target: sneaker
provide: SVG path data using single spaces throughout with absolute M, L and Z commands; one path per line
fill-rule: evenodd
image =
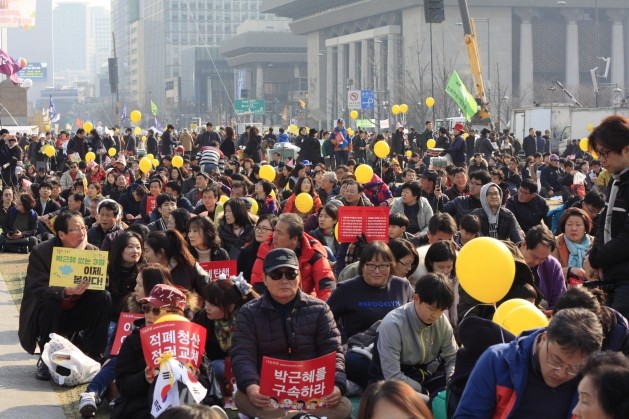
M 37 364 L 36 378 L 39 380 L 46 381 L 50 381 L 51 379 L 51 375 L 48 367 L 43 361 L 41 357 L 40 357 Z
M 84 392 L 86 393 L 81 393 L 80 397 L 79 406 L 79 412 L 83 418 L 94 417 L 97 409 L 97 398 L 95 392 Z

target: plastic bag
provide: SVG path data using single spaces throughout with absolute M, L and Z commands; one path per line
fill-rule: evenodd
M 78 348 L 67 339 L 52 332 L 50 335 L 51 340 L 45 344 L 44 349 L 41 356 L 43 361 L 49 368 L 52 379 L 56 384 L 72 387 L 84 383 L 90 382 L 99 371 L 101 367 L 99 363 L 86 355 Z

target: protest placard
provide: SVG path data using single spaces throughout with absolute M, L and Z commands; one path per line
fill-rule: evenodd
M 147 197 L 146 204 L 146 212 L 150 217 L 150 215 L 152 212 L 157 206 L 156 197 L 152 195 L 148 195 Z
M 341 243 L 350 242 L 356 242 L 356 237 L 364 233 L 369 241 L 379 240 L 388 241 L 389 213 L 389 207 L 361 207 L 341 206 L 338 212 L 338 241 Z
M 210 280 L 214 281 L 218 280 L 221 274 L 225 274 L 227 278 L 238 275 L 237 270 L 237 260 L 226 260 L 225 261 L 203 262 L 198 264 L 210 275 Z
M 75 248 L 54 247 L 50 272 L 50 286 L 74 287 L 84 280 L 88 280 L 90 284 L 88 289 L 95 290 L 104 290 L 106 285 L 106 281 L 108 261 L 108 252 L 106 251 L 73 249 Z
M 144 318 L 144 314 L 140 313 L 136 313 L 122 312 L 120 315 L 116 332 L 114 340 L 111 351 L 112 356 L 118 355 L 122 344 L 126 337 L 131 334 L 133 327 L 133 323 L 140 318 Z
M 270 406 L 290 410 L 312 410 L 323 406 L 323 397 L 333 392 L 336 366 L 336 353 L 333 352 L 324 356 L 312 360 L 296 361 L 282 360 L 263 356 L 260 385 L 260 393 L 271 398 Z
M 158 367 L 159 363 L 158 359 L 166 352 L 171 353 L 175 359 L 185 364 L 190 364 L 198 368 L 202 359 L 205 348 L 206 335 L 207 331 L 204 327 L 192 322 L 184 321 L 167 321 L 147 326 L 140 330 L 141 341 L 144 357 L 147 365 L 151 367 Z

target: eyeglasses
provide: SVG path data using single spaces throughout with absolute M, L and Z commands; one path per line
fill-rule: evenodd
M 68 233 L 71 233 L 79 231 L 85 232 L 87 231 L 87 227 L 84 225 L 79 227 L 71 229 L 68 229 Z
M 151 306 L 147 304 L 142 306 L 142 312 L 146 314 L 151 313 L 156 316 L 158 316 L 161 312 L 161 308 L 157 307 L 151 307 Z
M 295 280 L 298 274 L 297 271 L 293 270 L 287 270 L 279 271 L 281 270 L 277 270 L 267 273 L 267 276 L 274 280 L 280 280 L 284 277 L 288 280 Z
M 269 228 L 260 226 L 256 226 L 255 228 L 256 232 L 262 233 L 265 232 L 273 232 L 274 230 L 273 228 Z
M 378 264 L 366 263 L 365 266 L 368 270 L 373 272 L 374 271 L 378 270 L 379 271 L 386 271 L 390 269 L 390 264 Z
M 605 159 L 607 159 L 609 155 L 609 154 L 613 152 L 613 150 L 609 150 L 605 151 L 597 150 L 597 154 Z
M 412 262 L 403 262 L 402 260 L 398 260 L 397 262 L 406 268 L 409 268 L 412 264 Z
M 499 197 L 500 195 L 500 193 L 498 192 L 488 192 L 487 195 L 487 197 Z
M 547 353 L 546 356 L 546 365 L 556 372 L 565 371 L 568 375 L 573 377 L 578 375 L 584 365 L 573 366 L 567 367 L 563 365 L 557 366 L 551 363 L 549 355 L 549 342 L 547 339 L 546 344 Z
M 469 182 L 469 185 L 470 187 L 475 186 L 482 186 L 482 183 L 478 182 Z

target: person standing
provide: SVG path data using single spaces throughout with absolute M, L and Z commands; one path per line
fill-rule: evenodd
M 588 138 L 591 149 L 596 151 L 604 168 L 612 174 L 612 180 L 606 206 L 600 216 L 594 244 L 584 264 L 584 269 L 590 278 L 598 278 L 611 285 L 613 290 L 608 291 L 608 304 L 626 317 L 629 317 L 629 279 L 627 275 L 629 268 L 629 260 L 626 255 L 629 247 L 628 218 L 629 202 L 629 119 L 618 115 L 614 115 L 607 118 L 593 130 Z
M 427 145 L 426 144 L 429 139 L 435 139 L 435 134 L 433 130 L 433 122 L 429 120 L 425 122 L 425 130 L 419 135 L 417 143 L 417 147 L 421 152 L 421 154 L 425 153 L 427 149 Z
M 172 132 L 174 131 L 174 127 L 172 124 L 168 124 L 165 131 L 162 133 L 161 142 L 161 152 L 162 156 L 171 155 L 173 154 L 173 150 L 175 143 L 172 137 Z
M 459 167 L 466 167 L 466 145 L 465 140 L 462 135 L 465 129 L 461 122 L 455 124 L 453 130 L 455 137 L 451 145 L 445 152 L 451 156 L 453 164 Z

